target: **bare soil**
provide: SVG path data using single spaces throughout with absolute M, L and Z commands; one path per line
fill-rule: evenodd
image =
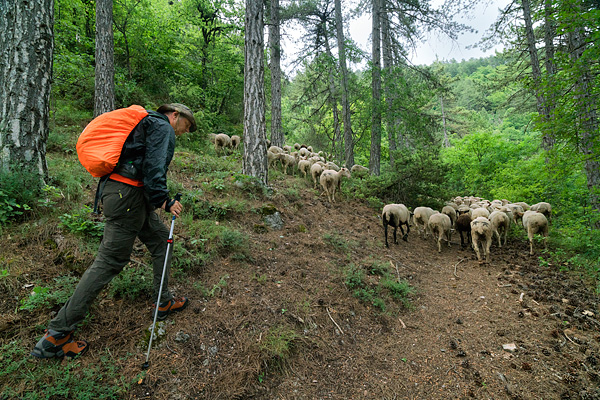
M 461 249 L 458 235 L 438 254 L 436 242 L 419 238 L 414 228 L 407 239 L 385 249 L 380 213 L 357 200 L 342 197 L 333 205 L 295 177 L 286 182 L 273 182 L 277 193 L 269 202 L 281 213 L 283 229 L 264 228 L 264 215 L 258 212 L 239 213 L 222 222 L 243 233 L 249 242 L 248 258 L 226 253 L 206 264 L 193 262 L 184 279 L 172 279 L 172 291 L 190 297 L 190 308 L 167 319 L 166 334 L 152 351 L 150 368 L 143 375 L 140 370 L 145 358 L 144 336 L 151 321 L 151 299 L 143 296 L 135 300 L 112 299 L 104 292 L 92 307 L 93 318 L 75 334 L 91 343 L 90 352 L 79 359 L 80 368 L 93 365 L 109 351 L 126 382 L 136 381 L 123 397 L 134 399 L 574 399 L 600 399 L 600 332 L 598 297 L 582 279 L 558 266 L 539 262 L 540 249 L 531 257 L 526 239 L 517 228 L 504 248 L 492 247 L 490 264 L 480 264 L 470 249 Z M 56 243 L 57 227 L 40 227 L 37 238 L 27 240 L 14 233 L 3 239 L 4 252 L 28 268 L 28 280 L 50 280 L 68 265 L 80 274 L 95 256 L 71 243 Z M 366 265 L 374 259 L 389 264 L 390 272 L 415 288 L 410 307 L 390 302 L 385 313 L 357 299 L 344 283 L 343 269 L 350 264 Z M 45 313 L 14 314 L 18 301 L 5 295 L 0 304 L 0 345 L 18 339 L 33 344 L 50 316 Z M 182 226 L 176 226 L 175 239 L 191 250 L 197 245 Z M 210 296 L 203 296 L 198 283 L 211 290 L 223 279 L 228 283 Z M 303 188 L 295 194 L 284 190 L 291 182 Z M 21 297 L 29 289 L 15 288 Z M 132 257 L 139 260 L 145 252 L 139 251 Z M 253 207 L 260 208 L 261 201 L 253 199 Z

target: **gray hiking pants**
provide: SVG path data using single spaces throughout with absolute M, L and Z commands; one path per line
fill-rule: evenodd
M 122 183 L 108 180 L 102 194 L 103 211 L 106 218 L 103 238 L 96 259 L 83 275 L 72 296 L 64 305 L 54 319 L 50 321 L 48 328 L 57 331 L 70 331 L 75 329 L 77 325 L 83 321 L 92 303 L 102 289 L 128 264 L 136 236 L 142 241 L 152 255 L 154 300 L 158 296 L 167 245 L 169 230 L 161 221 L 148 202 L 145 196 L 143 187 L 135 187 Z M 167 287 L 172 251 L 171 246 L 169 254 L 160 303 L 173 299 Z

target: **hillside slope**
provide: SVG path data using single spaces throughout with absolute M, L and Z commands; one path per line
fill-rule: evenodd
M 153 299 L 144 294 L 122 298 L 104 291 L 91 310 L 91 316 L 76 335 L 91 342 L 90 352 L 71 364 L 70 373 L 79 379 L 90 379 L 86 371 L 115 368 L 120 378 L 111 377 L 108 386 L 125 388 L 117 397 L 164 399 L 453 399 L 465 398 L 599 399 L 600 347 L 598 298 L 579 279 L 560 271 L 560 266 L 540 263 L 537 256 L 530 257 L 524 235 L 517 229 L 502 250 L 493 245 L 490 265 L 477 263 L 471 250 L 461 250 L 458 236 L 439 255 L 433 239 L 421 240 L 413 229 L 407 241 L 385 248 L 379 212 L 348 196 L 332 205 L 298 177 L 273 180 L 274 196 L 223 193 L 222 198 L 245 196 L 245 210 L 230 211 L 193 232 L 183 219 L 175 224 L 176 258 L 171 289 L 192 299 L 189 309 L 167 320 L 151 354 L 151 368 L 142 373 Z M 13 230 L 3 241 L 2 259 L 6 265 L 20 263 L 19 279 L 1 281 L 10 292 L 1 302 L 0 343 L 4 349 L 17 345 L 24 357 L 49 319 L 48 310 L 15 311 L 31 289 L 26 282 L 47 282 L 70 269 L 77 277 L 96 254 L 62 233 L 57 225 L 47 225 L 25 235 Z M 25 396 L 53 385 L 51 380 L 31 382 L 26 379 L 42 369 L 59 368 L 56 361 L 31 361 L 21 362 L 19 375 L 0 375 L 0 388 Z M 216 248 L 216 241 L 206 236 L 212 224 L 241 234 L 231 236 L 229 245 Z M 185 191 L 192 192 L 201 186 L 179 163 L 173 171 Z M 389 280 L 410 284 L 405 295 L 393 296 Z M 276 211 L 281 215 L 281 230 L 265 225 L 265 217 Z M 143 269 L 147 254 L 139 247 L 130 268 Z M 0 362 L 15 364 L 15 356 L 0 355 Z M 186 208 L 188 214 L 200 209 L 200 203 Z M 61 397 L 79 398 L 73 391 Z M 197 255 L 209 253 L 213 257 L 201 259 Z M 201 201 L 217 201 L 209 195 Z M 514 344 L 513 351 L 502 347 Z

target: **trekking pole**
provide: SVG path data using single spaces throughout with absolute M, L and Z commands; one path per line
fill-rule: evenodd
M 171 224 L 169 235 L 167 242 L 167 246 L 161 279 L 158 296 L 156 303 L 155 310 L 149 343 L 146 356 L 146 360 L 142 367 L 143 370 L 149 368 L 149 357 L 154 334 L 155 326 L 156 325 L 163 285 L 167 266 L 170 247 L 173 242 L 173 233 L 176 216 L 172 215 Z M 180 201 L 181 195 L 179 192 L 174 199 L 176 201 Z

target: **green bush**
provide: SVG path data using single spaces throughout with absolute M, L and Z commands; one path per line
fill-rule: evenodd
M 30 310 L 42 309 L 64 304 L 70 297 L 73 293 L 78 282 L 78 278 L 71 276 L 62 276 L 54 279 L 54 283 L 48 286 L 35 286 L 29 296 L 21 300 L 20 310 Z
M 122 298 L 130 300 L 136 299 L 142 295 L 152 295 L 153 285 L 153 269 L 151 264 L 147 266 L 129 263 L 110 283 L 108 289 L 109 295 L 114 298 Z
M 80 211 L 73 214 L 66 213 L 60 216 L 59 215 L 60 222 L 60 226 L 73 233 L 85 236 L 100 238 L 103 236 L 104 226 L 103 222 L 94 221 L 89 217 L 92 211 L 89 206 L 84 206 Z
M 37 202 L 40 196 L 42 187 L 42 182 L 36 173 L 26 171 L 17 170 L 9 172 L 0 172 L 0 225 L 4 224 L 11 220 L 16 220 L 21 218 L 27 214 Z

